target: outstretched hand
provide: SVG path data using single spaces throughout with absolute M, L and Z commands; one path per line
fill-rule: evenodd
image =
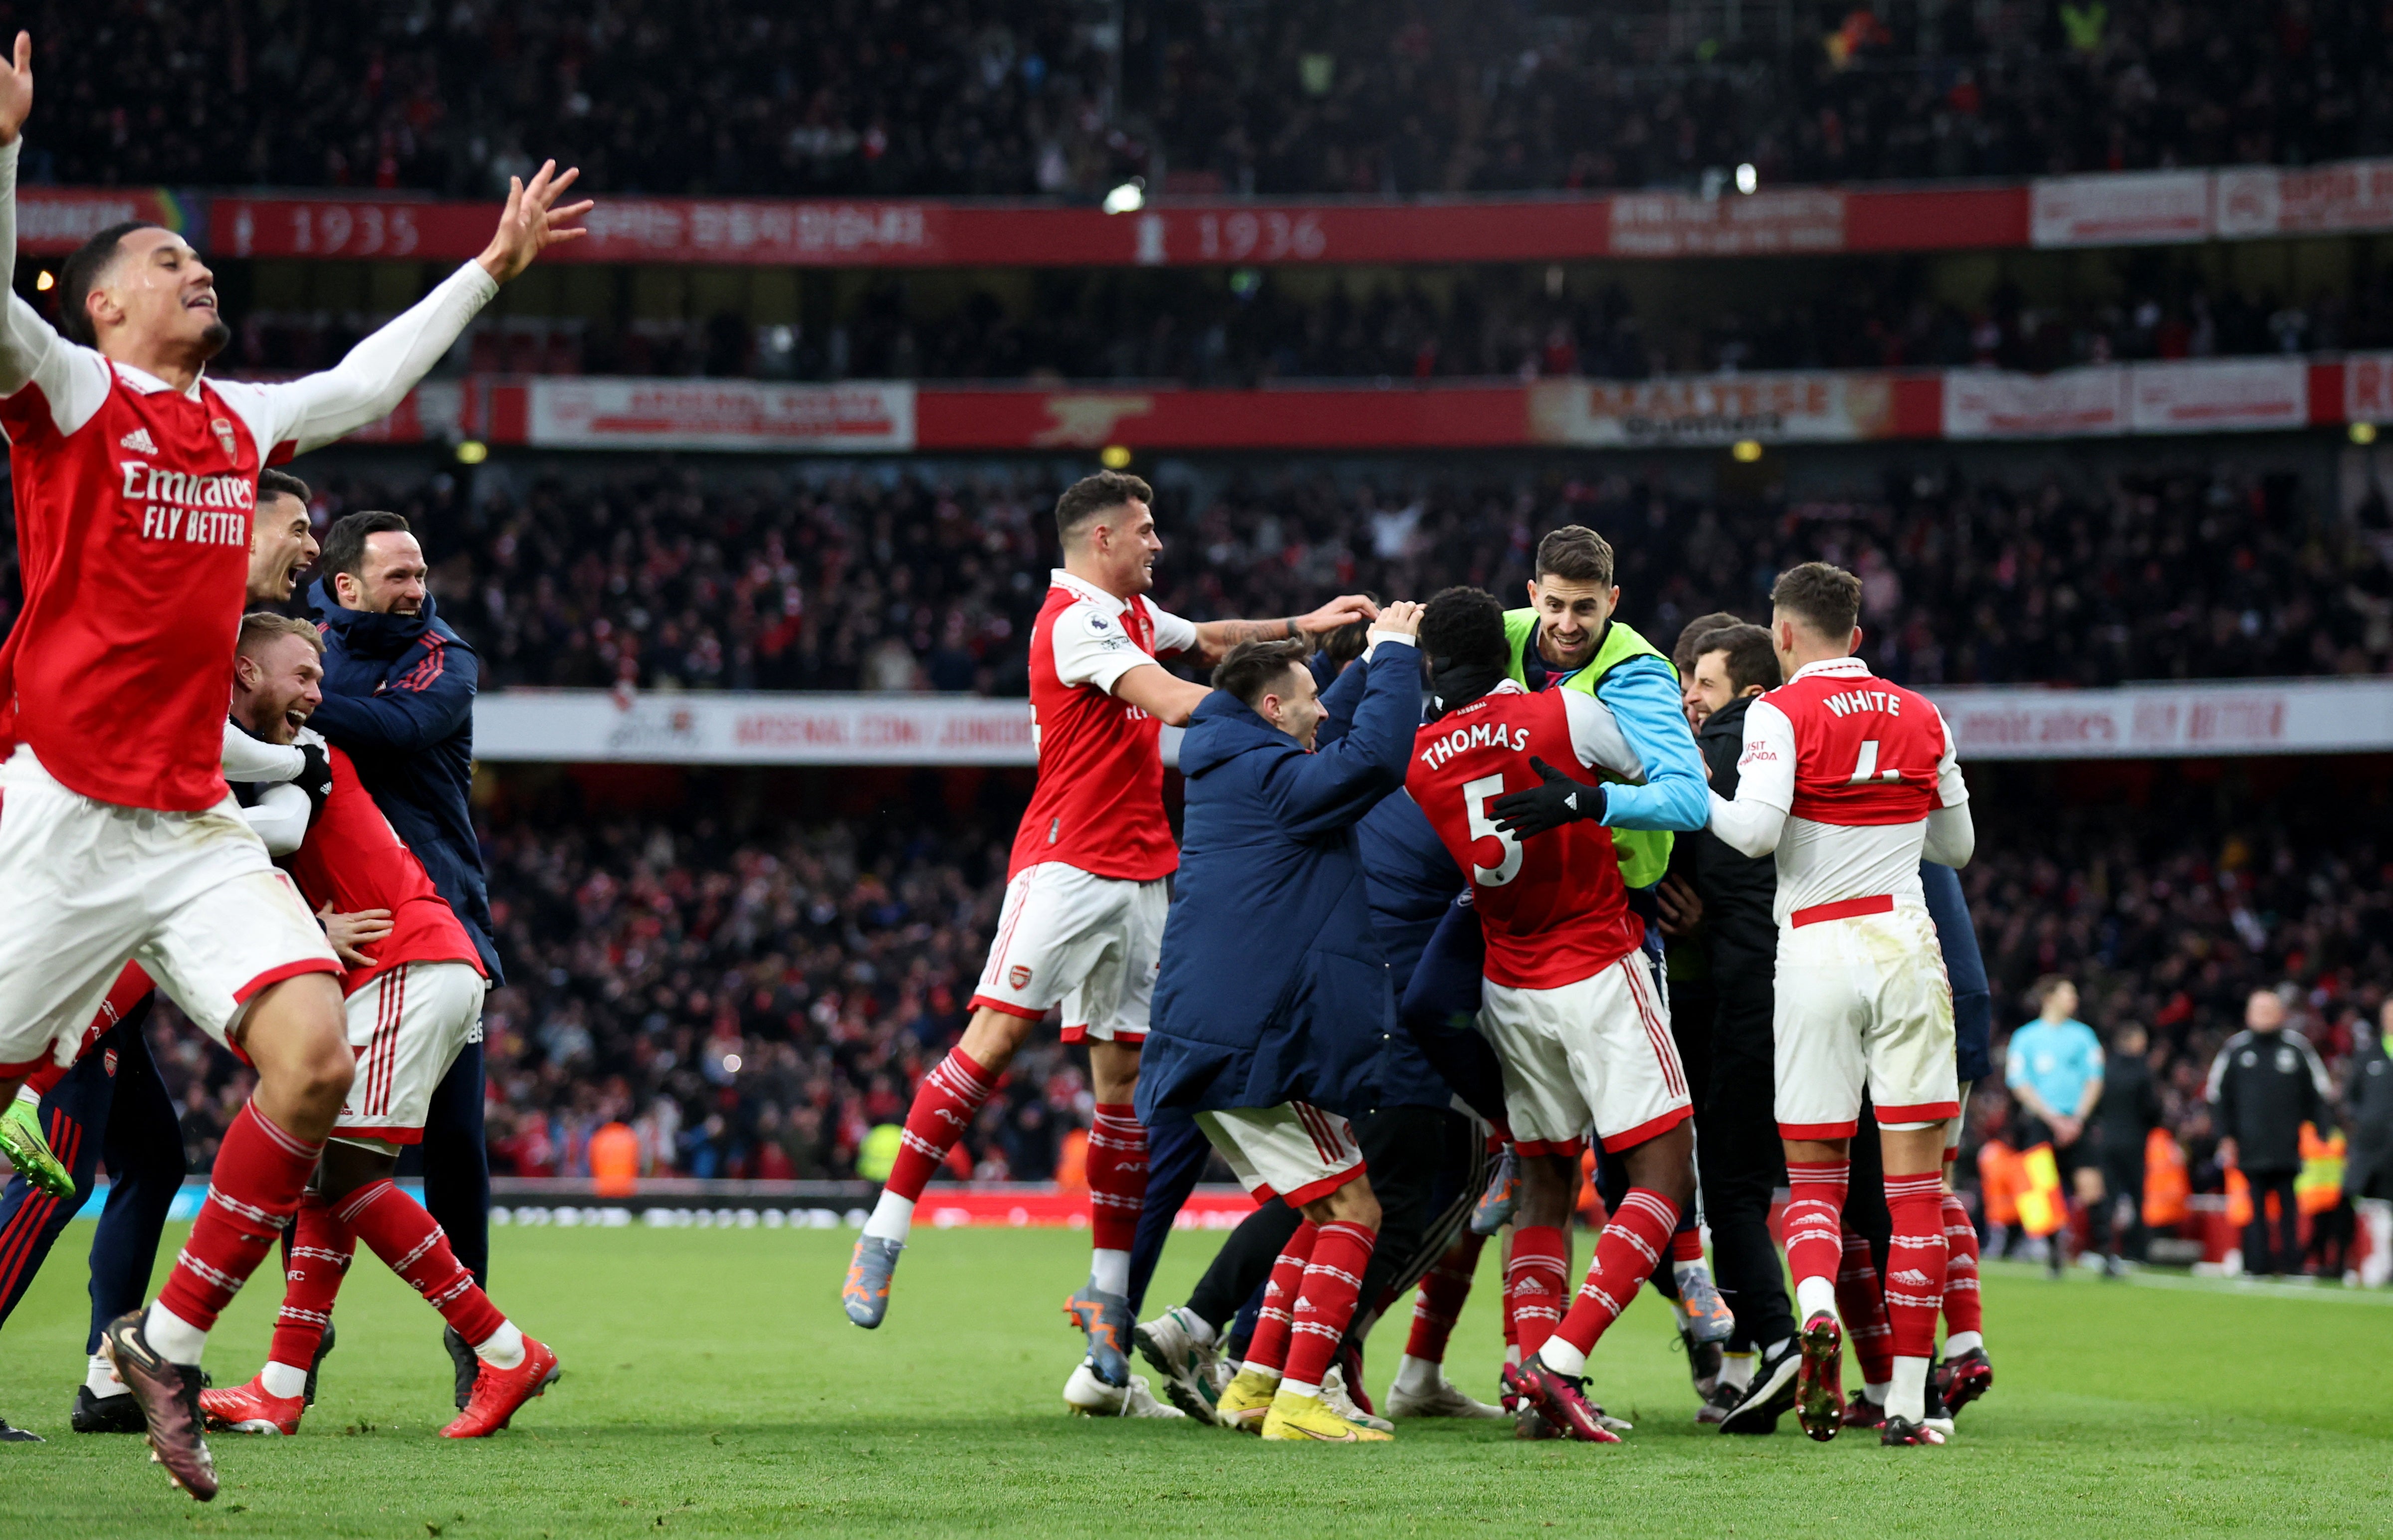
M 1380 612 L 1379 607 L 1368 598 L 1361 595 L 1344 595 L 1333 600 L 1308 615 L 1298 619 L 1294 624 L 1301 634 L 1316 637 L 1326 635 L 1355 621 L 1376 620 Z
M 554 160 L 545 162 L 529 184 L 511 176 L 507 202 L 490 244 L 477 259 L 497 282 L 503 283 L 523 272 L 542 252 L 553 245 L 583 237 L 589 232 L 573 222 L 595 206 L 591 199 L 556 208 L 556 202 L 579 177 L 578 167 L 557 173 Z
M 1602 817 L 1607 803 L 1602 787 L 1580 782 L 1533 755 L 1529 763 L 1541 778 L 1541 786 L 1500 796 L 1487 804 L 1496 828 L 1517 838 L 1529 838 L 1582 819 Z
M 20 31 L 15 38 L 13 62 L 0 66 L 0 146 L 15 142 L 33 108 L 33 80 L 31 65 L 33 47 L 30 33 Z

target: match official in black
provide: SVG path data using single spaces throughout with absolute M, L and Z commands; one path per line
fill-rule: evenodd
M 480 851 L 468 803 L 472 777 L 472 722 L 479 660 L 470 646 L 437 616 L 424 555 L 402 515 L 362 511 L 334 522 L 323 542 L 320 578 L 309 594 L 311 616 L 323 627 L 323 698 L 309 724 L 349 755 L 375 803 L 418 858 L 475 943 L 492 988 L 503 985 Z M 423 1135 L 425 1207 L 449 1234 L 453 1250 L 479 1284 L 488 1285 L 489 1169 L 484 1130 L 484 1051 L 479 1039 L 468 1044 L 434 1094 Z M 451 1328 L 444 1336 L 455 1370 L 456 1405 L 467 1404 L 478 1366 L 472 1349 Z
M 2248 1274 L 2282 1274 L 2302 1270 L 2295 1180 L 2302 1167 L 2299 1129 L 2307 1121 L 2324 1133 L 2329 1125 L 2330 1090 L 2324 1067 L 2304 1037 L 2286 1028 L 2287 1005 L 2274 990 L 2257 990 L 2248 998 L 2244 1029 L 2228 1039 L 2211 1068 L 2206 1090 L 2219 1139 L 2218 1162 L 2242 1170 L 2249 1184 L 2253 1212 L 2243 1236 L 2243 1271 Z M 2279 1205 L 2279 1240 L 2272 1250 L 2268 1221 L 2268 1198 L 2273 1194 Z

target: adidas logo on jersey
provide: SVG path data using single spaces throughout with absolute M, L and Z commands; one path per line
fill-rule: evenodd
M 143 453 L 154 454 L 159 452 L 156 445 L 145 427 L 141 427 L 124 437 L 120 441 L 123 448 Z

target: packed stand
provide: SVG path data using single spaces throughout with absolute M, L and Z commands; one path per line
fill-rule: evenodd
M 1008 301 L 992 286 L 964 295 L 901 275 L 881 274 L 824 323 L 756 325 L 738 313 L 606 320 L 513 314 L 478 322 L 461 361 L 477 373 L 771 379 L 776 381 L 910 380 L 1169 381 L 1199 387 L 1243 388 L 1297 380 L 1433 381 L 1559 378 L 1640 380 L 1659 375 L 1818 369 L 1990 368 L 2032 372 L 2117 361 L 2269 356 L 2393 347 L 2393 270 L 2361 271 L 2351 283 L 2301 291 L 2240 285 L 2143 251 L 2123 259 L 2104 296 L 2053 303 L 2001 281 L 1967 304 L 1942 295 L 1920 267 L 1840 259 L 1834 279 L 1773 259 L 1770 268 L 1689 278 L 1641 306 L 1617 282 L 1538 266 L 1382 274 L 1358 286 L 1257 269 L 1203 272 L 1039 271 Z M 277 374 L 332 366 L 368 329 L 369 318 L 346 313 L 260 311 L 246 316 L 220 366 L 229 371 Z
M 262 0 L 182 10 L 112 1 L 78 10 L 18 3 L 4 20 L 43 38 L 45 78 L 69 84 L 28 162 L 28 178 L 76 182 L 396 189 L 484 196 L 544 154 L 581 163 L 595 188 L 620 194 L 1096 196 L 1133 173 L 1182 192 L 1393 196 L 1438 192 L 1689 186 L 1749 163 L 1764 184 L 1980 176 L 2253 163 L 2300 164 L 2384 151 L 2389 143 L 2384 7 L 2353 0 L 2243 9 L 2154 0 L 2074 7 L 1982 6 L 1736 8 L 1747 31 L 1693 31 L 1684 7 L 1337 3 L 1297 10 L 1173 0 L 1107 6 L 1064 0 L 984 0 L 931 7 L 867 0 L 793 8 L 741 0 L 580 6 L 415 0 L 373 8 Z
M 1339 480 L 1325 473 L 1229 474 L 1199 489 L 1165 489 L 1156 600 L 1193 618 L 1303 613 L 1328 592 L 1423 593 L 1463 580 L 1514 593 L 1526 576 L 1531 531 L 1567 522 L 1589 523 L 1615 544 L 1630 612 L 1654 616 L 1659 633 L 1714 608 L 1760 615 L 1772 575 L 1798 560 L 1834 559 L 1863 576 L 1868 659 L 1886 676 L 1917 685 L 2380 673 L 2393 666 L 2393 511 L 2373 498 L 2347 519 L 2325 490 L 2291 476 L 2187 465 L 2086 482 L 1972 483 L 1943 468 L 1890 471 L 1876 494 L 1839 501 L 1693 497 L 1627 477 Z M 331 478 L 318 488 L 322 515 L 381 505 L 408 514 L 425 541 L 440 612 L 477 646 L 490 684 L 595 687 L 965 691 L 1007 697 L 1026 692 L 1025 647 L 1053 558 L 1051 508 L 1061 483 L 1046 469 L 816 465 L 784 479 L 720 477 L 655 463 L 588 480 L 490 479 L 478 502 L 451 476 L 400 489 Z

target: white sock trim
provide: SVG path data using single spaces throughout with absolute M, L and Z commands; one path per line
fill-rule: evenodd
M 1586 1365 L 1586 1354 L 1556 1335 L 1550 1336 L 1536 1355 L 1547 1367 L 1559 1374 L 1574 1377 L 1583 1376 Z
M 1092 1289 L 1118 1297 L 1127 1297 L 1131 1259 L 1128 1250 L 1094 1248 L 1092 1255 L 1091 1283 Z
M 111 1361 L 100 1352 L 90 1355 L 85 1385 L 94 1397 L 103 1399 L 131 1393 L 115 1371 Z
M 297 1397 L 304 1393 L 307 1370 L 269 1360 L 264 1366 L 259 1377 L 261 1384 L 268 1394 L 286 1399 Z
M 142 1333 L 151 1348 L 169 1363 L 196 1366 L 202 1360 L 208 1333 L 177 1316 L 160 1302 L 153 1302 L 147 1308 Z
M 1797 1314 L 1798 1322 L 1807 1323 L 1816 1314 L 1824 1312 L 1832 1314 L 1836 1313 L 1836 1292 L 1834 1280 L 1824 1276 L 1807 1276 L 1797 1281 Z
M 1276 1394 L 1315 1399 L 1320 1397 L 1320 1386 L 1316 1383 L 1306 1383 L 1281 1378 Z
M 502 1325 L 484 1341 L 474 1345 L 474 1351 L 477 1358 L 495 1368 L 505 1370 L 518 1367 L 523 1362 L 526 1351 L 523 1334 L 511 1321 L 503 1321 Z
M 1944 1356 L 1948 1359 L 1974 1351 L 1983 1351 L 1982 1333 L 1975 1331 L 1948 1332 L 1943 1350 Z
M 903 1243 L 909 1236 L 917 1203 L 884 1188 L 874 1209 L 863 1228 L 863 1233 L 869 1236 Z
M 1391 1390 L 1407 1394 L 1426 1394 L 1434 1390 L 1444 1378 L 1442 1362 L 1404 1354 L 1400 1361 L 1400 1367 Z
M 1897 1356 L 1893 1362 L 1893 1378 L 1889 1387 L 1884 1407 L 1890 1417 L 1902 1416 L 1916 1423 L 1923 1419 L 1928 1359 L 1922 1357 Z

